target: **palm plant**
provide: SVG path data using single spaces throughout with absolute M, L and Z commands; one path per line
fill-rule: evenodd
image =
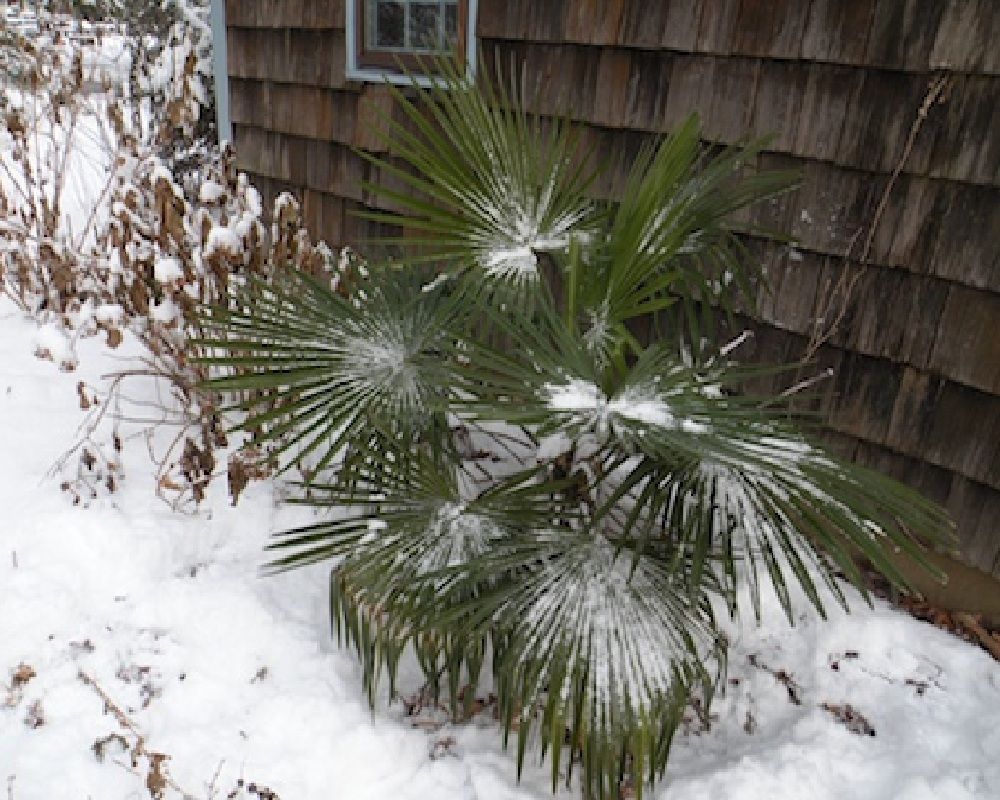
M 790 187 L 789 175 L 750 173 L 761 142 L 714 151 L 702 147 L 695 118 L 637 157 L 620 202 L 590 199 L 600 167 L 584 154 L 579 131 L 566 121 L 542 120 L 524 111 L 518 91 L 469 85 L 448 68 L 437 86 L 395 92 L 401 118 L 385 120 L 384 135 L 392 160 L 365 156 L 400 189 L 368 186 L 397 212 L 368 215 L 400 232 L 382 239 L 394 259 L 358 271 L 349 291 L 297 273 L 237 289 L 228 307 L 208 312 L 205 360 L 220 369 L 212 388 L 235 394 L 245 428 L 283 464 L 303 468 L 298 501 L 327 510 L 317 523 L 278 534 L 272 568 L 285 569 L 324 560 L 331 561 L 330 609 L 338 632 L 357 649 L 370 697 L 384 676 L 393 688 L 403 652 L 415 652 L 432 692 L 462 717 L 487 670 L 495 685 L 505 742 L 515 740 L 519 771 L 531 744 L 550 759 L 553 784 L 579 767 L 587 797 L 617 797 L 624 779 L 641 787 L 663 775 L 673 732 L 694 692 L 710 695 L 724 667 L 725 647 L 714 614 L 739 612 L 742 586 L 758 616 L 761 586 L 772 587 L 790 616 L 794 583 L 822 613 L 824 596 L 845 603 L 840 577 L 862 584 L 855 558 L 860 552 L 899 586 L 904 582 L 886 553 L 901 549 L 922 563 L 917 537 L 936 540 L 950 531 L 944 512 L 897 483 L 832 457 L 808 440 L 785 409 L 740 391 L 756 370 L 733 363 L 730 351 L 704 343 L 739 291 L 745 295 L 761 279 L 728 221 L 738 210 Z M 667 323 L 671 339 L 646 345 L 633 333 L 635 321 L 652 316 Z

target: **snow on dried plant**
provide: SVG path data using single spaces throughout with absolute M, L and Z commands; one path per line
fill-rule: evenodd
M 267 230 L 261 196 L 235 168 L 233 152 L 204 138 L 212 98 L 207 94 L 204 3 L 180 3 L 161 38 L 145 37 L 122 25 L 84 26 L 69 17 L 42 13 L 35 34 L 0 28 L 0 58 L 13 65 L 0 105 L 0 290 L 40 323 L 34 350 L 66 371 L 76 369 L 80 338 L 100 336 L 109 348 L 117 348 L 128 338 L 138 344 L 141 364 L 112 377 L 106 386 L 79 386 L 81 408 L 86 416 L 80 435 L 56 465 L 74 502 L 86 502 L 104 491 L 114 491 L 122 479 L 120 422 L 138 423 L 156 467 L 156 492 L 176 507 L 199 503 L 209 482 L 227 467 L 221 452 L 227 442 L 214 396 L 199 389 L 207 373 L 190 358 L 200 330 L 196 309 L 227 297 L 230 283 L 294 266 L 316 274 L 333 261 L 328 249 L 314 244 L 302 229 L 298 206 L 290 196 L 279 198 L 273 230 Z M 156 408 L 139 408 L 130 400 L 129 383 L 143 379 L 155 381 L 161 399 Z M 235 458 L 236 487 L 263 471 L 245 463 L 246 455 Z

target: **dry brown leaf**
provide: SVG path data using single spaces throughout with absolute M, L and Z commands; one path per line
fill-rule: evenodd
M 11 681 L 12 687 L 17 688 L 22 687 L 32 679 L 38 675 L 33 667 L 23 662 L 13 671 Z
M 859 712 L 849 704 L 840 705 L 827 703 L 823 703 L 820 707 L 830 713 L 850 731 L 859 735 L 876 736 L 876 731 L 869 721 Z

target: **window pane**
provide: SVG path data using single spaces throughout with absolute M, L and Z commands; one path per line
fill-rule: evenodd
M 457 43 L 458 37 L 458 11 L 456 3 L 445 3 L 445 38 L 449 47 L 453 46 Z
M 369 44 L 381 48 L 403 48 L 405 43 L 404 38 L 405 4 L 401 2 L 387 2 L 380 0 L 376 4 L 376 11 L 371 30 Z
M 439 3 L 415 3 L 411 4 L 409 39 L 408 44 L 411 49 L 432 50 L 440 49 L 440 35 L 438 26 L 439 14 Z
M 361 66 L 382 69 L 391 69 L 402 64 L 405 69 L 420 66 L 416 57 L 422 54 L 452 52 L 464 38 L 460 29 L 466 0 L 347 0 L 353 4 L 363 22 L 362 38 L 359 42 L 358 58 Z

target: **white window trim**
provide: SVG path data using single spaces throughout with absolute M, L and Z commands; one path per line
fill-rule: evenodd
M 356 34 L 358 21 L 356 17 L 357 0 L 343 0 L 346 4 L 346 76 L 348 80 L 383 83 L 388 82 L 399 85 L 412 85 L 413 81 L 422 86 L 431 86 L 435 84 L 434 76 L 416 74 L 411 76 L 386 69 L 359 67 L 357 60 L 357 38 Z M 466 78 L 471 81 L 475 78 L 477 57 L 476 25 L 478 0 L 468 0 L 468 6 L 466 40 Z
M 225 0 L 211 0 L 210 11 L 210 22 L 213 40 L 213 71 L 216 106 L 217 133 L 220 143 L 233 141 L 233 132 L 230 113 L 229 82 L 227 58 L 227 44 Z

